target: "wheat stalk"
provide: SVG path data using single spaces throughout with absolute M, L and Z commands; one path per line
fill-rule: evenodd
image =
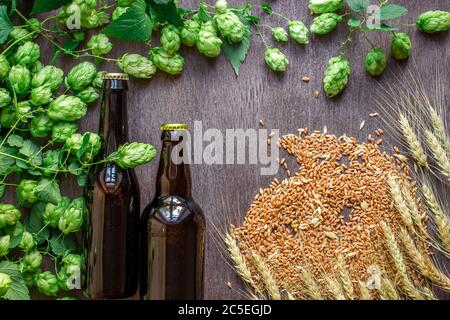
M 395 265 L 398 274 L 400 278 L 403 289 L 408 296 L 413 299 L 418 300 L 423 300 L 424 298 L 420 292 L 415 286 L 409 277 L 405 263 L 398 244 L 396 239 L 390 227 L 382 220 L 381 225 L 386 240 L 386 244 L 389 252 Z
M 416 134 L 412 128 L 407 118 L 400 112 L 400 117 L 399 121 L 402 133 L 405 140 L 415 161 L 422 167 L 429 168 L 426 155 L 422 146 Z
M 337 300 L 346 300 L 346 296 L 345 295 L 342 287 L 340 283 L 336 278 L 328 276 L 325 276 L 325 283 L 328 290 L 331 294 L 334 299 Z
M 226 246 L 229 253 L 230 258 L 236 271 L 243 281 L 247 283 L 258 292 L 258 288 L 253 279 L 250 271 L 247 265 L 246 260 L 239 247 L 235 238 L 228 231 L 225 235 L 224 240 Z
M 358 281 L 359 293 L 359 300 L 373 300 L 373 298 L 369 290 L 364 282 L 360 281 Z
M 345 264 L 345 260 L 343 256 L 344 255 L 339 255 L 338 258 L 337 264 L 337 268 L 340 280 L 345 293 L 346 297 L 351 300 L 354 300 L 354 290 L 350 275 L 347 270 Z
M 431 187 L 425 182 L 422 185 L 422 193 L 429 208 L 433 216 L 433 218 L 439 238 L 441 242 L 443 249 L 450 253 L 450 219 L 448 215 L 443 211 L 442 207 L 438 201 L 436 196 Z
M 399 296 L 396 289 L 394 285 L 388 278 L 384 277 L 382 277 L 379 290 L 378 289 L 380 296 L 381 300 L 399 300 Z
M 445 151 L 447 155 L 447 157 L 450 157 L 450 140 L 446 132 L 447 132 L 443 121 L 441 116 L 434 109 L 430 107 L 430 120 L 433 130 L 434 134 Z
M 269 294 L 270 298 L 274 300 L 281 300 L 281 296 L 280 291 L 272 274 L 270 270 L 263 260 L 258 254 L 254 253 L 252 253 L 254 264 L 256 268 L 260 274 L 266 289 Z
M 414 241 L 406 230 L 403 227 L 400 231 L 399 237 L 403 244 L 409 257 L 410 257 L 412 262 L 415 266 L 417 271 L 425 277 L 426 277 L 446 291 L 450 291 L 450 279 L 439 270 L 436 267 L 431 260 L 428 255 L 420 251 L 415 245 Z
M 400 215 L 405 225 L 412 230 L 414 229 L 413 221 L 409 210 L 408 205 L 404 198 L 402 193 L 400 184 L 395 177 L 390 175 L 387 180 L 390 187 L 391 194 L 396 208 Z
M 425 137 L 436 161 L 438 165 L 443 176 L 447 178 L 448 182 L 450 182 L 450 161 L 449 156 L 437 137 L 429 130 L 425 130 Z
M 323 300 L 323 299 L 320 288 L 319 287 L 313 276 L 307 268 L 303 268 L 302 272 L 301 273 L 301 278 L 306 296 L 310 299 L 315 300 Z

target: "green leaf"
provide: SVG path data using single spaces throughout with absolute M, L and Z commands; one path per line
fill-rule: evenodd
M 60 189 L 57 182 L 55 180 L 51 180 L 46 178 L 42 178 L 39 182 L 34 190 L 35 195 L 37 196 L 39 200 L 52 203 L 56 205 L 58 204 L 61 199 L 61 196 Z
M 80 170 L 80 164 L 77 162 L 73 162 L 69 164 L 68 168 L 67 168 L 72 175 L 78 176 L 83 170 Z
M 42 155 L 39 146 L 33 142 L 29 140 L 25 140 L 27 141 L 24 141 L 23 146 L 19 149 L 19 153 L 29 158 L 30 163 L 36 166 L 40 166 L 42 163 Z
M 394 19 L 399 17 L 407 13 L 408 11 L 405 7 L 398 5 L 392 4 L 391 4 L 381 7 L 380 14 L 380 19 L 383 20 Z
M 238 44 L 230 44 L 226 41 L 223 42 L 222 47 L 223 52 L 225 56 L 232 66 L 237 77 L 241 66 L 245 60 L 249 50 L 251 42 L 251 32 L 248 25 L 246 25 L 246 28 L 243 41 Z
M 46 202 L 40 201 L 34 204 L 31 210 L 30 214 L 25 221 L 25 230 L 31 233 L 33 233 L 36 241 L 39 244 L 47 240 L 50 232 L 50 228 L 45 226 L 43 219 L 43 214 L 45 210 Z
M 57 256 L 62 256 L 67 252 L 75 252 L 76 250 L 76 243 L 75 239 L 73 235 L 64 235 L 61 233 L 55 233 L 49 241 L 50 247 L 53 253 Z
M 10 145 L 12 147 L 19 147 L 19 148 L 23 146 L 23 143 L 24 141 L 22 137 L 14 134 L 12 134 L 8 137 L 7 141 L 8 145 Z
M 173 0 L 172 0 L 166 4 L 159 4 L 154 0 L 147 0 L 152 14 L 157 20 L 158 22 L 163 23 L 168 23 L 173 25 L 177 27 L 183 27 L 183 21 L 181 17 Z
M 9 248 L 12 249 L 18 246 L 20 243 L 22 239 L 22 235 L 24 231 L 24 227 L 20 221 L 19 220 L 16 224 L 16 225 L 5 228 L 6 233 L 11 236 L 10 241 L 10 243 Z
M 0 273 L 5 273 L 11 277 L 12 283 L 10 288 L 2 298 L 9 300 L 30 300 L 29 291 L 21 274 L 18 268 L 17 264 L 8 261 L 0 262 Z
M 136 0 L 129 9 L 116 20 L 111 22 L 106 28 L 102 30 L 102 33 L 117 39 L 128 41 L 144 42 L 150 40 L 153 28 L 153 23 L 146 12 L 147 6 L 144 0 Z
M 0 146 L 0 174 L 5 174 L 14 164 L 16 160 L 8 155 L 15 155 L 16 151 L 16 149 L 14 148 L 2 146 L 1 148 Z
M 89 143 L 90 135 L 91 134 L 85 134 L 83 138 L 82 144 L 80 148 L 77 152 L 76 155 L 79 160 L 80 160 L 85 153 L 88 149 L 90 145 Z
M 68 37 L 65 42 L 63 46 L 63 50 L 57 47 L 55 47 L 55 51 L 51 60 L 50 64 L 54 64 L 59 55 L 63 52 L 67 54 L 75 50 L 81 43 L 81 42 L 76 41 L 73 39 L 69 37 Z
M 83 187 L 85 187 L 87 184 L 88 179 L 88 175 L 85 171 L 84 173 L 82 173 L 77 176 L 77 180 L 78 186 Z
M 272 14 L 273 10 L 271 6 L 268 3 L 264 2 L 262 3 L 261 4 L 261 9 L 267 14 Z
M 389 27 L 391 26 L 384 24 L 382 24 L 378 26 L 365 26 L 361 28 L 364 30 L 370 30 L 387 31 L 395 31 L 398 29 L 394 27 Z
M 34 6 L 33 4 L 32 14 L 38 14 L 51 11 L 55 9 L 57 9 L 68 4 L 72 2 L 72 0 L 50 0 L 52 1 L 46 0 L 34 0 Z
M 160 4 L 167 4 L 173 0 L 154 0 L 155 3 Z
M 347 2 L 351 9 L 356 12 L 364 12 L 367 8 L 370 2 L 370 0 L 347 0 Z
M 7 6 L 2 5 L 1 7 L 0 5 L 0 44 L 4 44 L 7 40 L 13 28 L 12 24 L 8 16 L 7 10 Z
M 211 20 L 212 18 L 211 16 L 205 8 L 201 7 L 200 7 L 197 13 L 201 21 L 206 22 Z
M 361 25 L 361 20 L 357 18 L 350 18 L 347 23 L 349 27 L 354 28 L 359 28 Z

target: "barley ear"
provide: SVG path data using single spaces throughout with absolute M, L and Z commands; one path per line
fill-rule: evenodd
M 428 165 L 427 157 L 421 144 L 416 134 L 412 128 L 407 118 L 402 114 L 400 114 L 399 118 L 400 127 L 404 138 L 407 144 L 412 156 L 417 163 L 421 166 L 426 168 L 430 167 Z
M 252 253 L 254 264 L 256 268 L 260 274 L 266 289 L 269 294 L 270 298 L 274 300 L 281 300 L 281 296 L 280 291 L 272 274 L 270 270 L 261 257 L 255 253 Z

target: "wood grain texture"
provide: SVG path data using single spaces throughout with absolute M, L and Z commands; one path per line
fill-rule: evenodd
M 424 35 L 411 26 L 400 28 L 411 34 L 414 45 L 412 57 L 406 62 L 400 63 L 389 57 L 388 71 L 379 79 L 370 78 L 362 68 L 365 55 L 370 47 L 361 35 L 356 35 L 348 49 L 348 55 L 352 65 L 352 73 L 349 85 L 343 95 L 333 100 L 324 98 L 321 87 L 322 75 L 328 59 L 338 54 L 340 43 L 347 38 L 345 25 L 340 25 L 337 30 L 328 36 L 319 38 L 314 37 L 309 45 L 301 46 L 292 42 L 279 46 L 289 56 L 290 64 L 287 72 L 283 75 L 273 74 L 264 64 L 264 46 L 261 40 L 255 35 L 249 55 L 237 79 L 225 58 L 207 59 L 195 50 L 183 48 L 182 53 L 186 60 L 185 70 L 181 76 L 173 77 L 160 72 L 150 81 L 132 81 L 130 85 L 129 104 L 129 117 L 130 139 L 151 143 L 160 148 L 160 139 L 159 125 L 163 122 L 186 122 L 192 124 L 194 120 L 202 120 L 204 128 L 217 128 L 221 130 L 229 128 L 257 128 L 259 119 L 264 119 L 267 128 L 278 128 L 282 134 L 295 133 L 297 128 L 304 127 L 321 130 L 326 125 L 329 133 L 351 135 L 365 140 L 369 132 L 384 124 L 368 116 L 369 113 L 378 111 L 374 102 L 376 87 L 380 84 L 388 87 L 394 80 L 394 74 L 400 70 L 411 68 L 414 63 L 428 86 L 432 80 L 432 64 L 439 63 L 446 74 L 444 78 L 448 102 L 450 81 L 449 69 L 450 55 L 450 32 L 433 36 Z M 262 177 L 258 165 L 193 165 L 193 195 L 209 219 L 206 261 L 205 294 L 206 299 L 238 299 L 243 297 L 235 290 L 231 290 L 225 285 L 229 280 L 235 288 L 240 288 L 240 282 L 226 262 L 216 244 L 219 237 L 213 226 L 223 227 L 227 222 L 240 223 L 251 201 L 260 188 L 268 184 L 273 177 Z M 279 0 L 272 2 L 274 10 L 285 13 L 291 19 L 301 20 L 310 25 L 312 18 L 309 13 L 306 0 Z M 409 14 L 401 19 L 404 23 L 413 23 L 420 12 L 439 8 L 450 10 L 450 2 L 446 0 L 395 0 L 409 8 Z M 142 209 L 153 197 L 157 160 L 149 165 L 137 169 L 141 187 Z M 146 47 L 135 44 L 122 43 L 116 46 L 112 56 L 118 57 L 125 52 L 135 52 L 146 54 Z M 375 32 L 368 38 L 389 53 L 390 39 L 389 33 Z M 82 123 L 83 129 L 98 130 L 98 107 L 92 107 L 87 118 Z M 282 18 L 264 16 L 263 24 L 286 26 Z M 63 192 L 73 196 L 78 192 L 72 182 L 64 181 Z M 68 70 L 74 62 L 63 58 L 56 64 Z M 51 46 L 44 44 L 44 60 L 49 63 L 51 55 Z M 101 67 L 109 71 L 119 71 L 114 64 L 106 64 Z M 182 5 L 194 8 L 197 0 L 182 1 Z M 264 15 L 257 5 L 263 1 L 250 1 L 255 4 L 255 12 Z M 308 83 L 302 82 L 302 76 L 309 76 L 312 80 Z M 322 92 L 319 98 L 313 97 L 316 90 Z M 240 0 L 230 0 L 229 4 L 240 4 Z M 366 124 L 363 130 L 358 129 L 364 119 Z M 270 31 L 265 33 L 271 43 Z M 277 177 L 284 177 L 282 170 Z M 389 142 L 389 134 L 384 139 Z

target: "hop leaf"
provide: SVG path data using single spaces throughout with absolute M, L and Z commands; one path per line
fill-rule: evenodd
M 345 57 L 341 55 L 330 59 L 327 67 L 324 73 L 324 78 L 323 80 L 324 90 L 328 97 L 334 97 L 340 94 L 346 87 L 348 83 L 349 78 L 351 71 L 350 63 Z

